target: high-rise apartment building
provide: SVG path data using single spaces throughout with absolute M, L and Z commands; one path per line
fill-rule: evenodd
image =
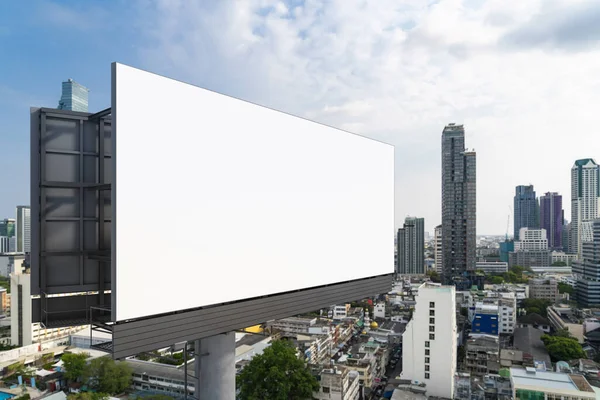
M 563 252 L 572 254 L 570 251 L 571 247 L 570 243 L 571 237 L 571 224 L 567 221 L 565 219 L 564 224 L 562 230 L 562 248 Z
M 0 236 L 8 237 L 9 238 L 15 236 L 15 223 L 16 223 L 14 219 L 5 218 L 4 220 L 0 220 Z
M 548 247 L 553 250 L 562 250 L 562 233 L 564 222 L 563 216 L 564 212 L 562 208 L 562 196 L 555 192 L 547 192 L 545 195 L 540 197 L 540 227 L 546 230 L 548 238 Z
M 30 253 L 31 249 L 31 234 L 30 211 L 30 206 L 17 206 L 17 213 L 15 234 L 16 238 L 16 251 L 20 253 Z
M 82 112 L 88 112 L 88 97 L 89 89 L 71 79 L 69 79 L 62 83 L 62 94 L 57 108 L 59 109 Z
M 444 284 L 452 284 L 457 283 L 457 279 L 475 271 L 476 267 L 476 152 L 465 150 L 465 131 L 463 125 L 449 124 L 444 129 L 442 135 L 442 264 L 442 280 Z
M 443 255 L 442 246 L 442 225 L 435 226 L 434 235 L 434 260 L 436 271 L 440 275 L 442 272 L 443 258 L 442 253 Z
M 571 263 L 572 271 L 576 279 L 577 302 L 580 307 L 589 308 L 600 306 L 600 218 L 590 222 L 593 231 L 592 240 L 583 242 L 582 245 L 582 255 L 580 259 Z
M 444 286 L 427 282 L 420 286 L 417 293 L 414 313 L 403 334 L 402 360 L 403 368 L 401 375 L 403 379 L 408 379 L 425 383 L 427 397 L 453 398 L 454 390 L 454 378 L 457 362 L 456 294 L 454 286 Z
M 398 238 L 397 242 L 398 254 L 398 269 L 397 273 L 402 274 L 425 274 L 424 259 L 424 219 L 415 217 L 406 217 L 403 228 L 398 230 Z
M 600 166 L 591 158 L 576 160 L 571 172 L 571 220 L 569 249 L 571 253 L 577 254 L 580 259 L 582 256 L 582 244 L 586 229 L 591 233 L 591 226 L 589 222 L 600 217 Z
M 539 228 L 539 209 L 535 191 L 533 185 L 521 185 L 516 187 L 514 199 L 514 239 L 519 241 L 519 233 L 521 228 L 533 228 L 531 229 Z

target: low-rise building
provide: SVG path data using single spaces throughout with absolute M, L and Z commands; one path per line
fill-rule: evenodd
M 175 366 L 133 359 L 129 359 L 124 361 L 132 370 L 132 385 L 133 389 L 151 394 L 157 394 L 180 398 L 184 396 L 185 378 L 184 369 Z M 187 383 L 188 395 L 193 397 L 195 389 L 194 368 L 188 368 L 188 374 L 191 375 Z
M 528 325 L 528 327 L 515 329 L 513 337 L 513 345 L 514 349 L 519 350 L 530 355 L 533 359 L 534 366 L 537 363 L 542 363 L 545 365 L 545 369 L 550 369 L 552 364 L 551 363 L 550 357 L 541 339 L 543 332 L 532 327 Z
M 322 400 L 358 400 L 360 395 L 359 375 L 357 371 L 350 370 L 349 368 L 334 366 L 331 368 L 322 369 L 319 374 L 320 378 L 320 386 L 319 391 L 313 393 L 313 399 Z
M 498 335 L 499 326 L 498 311 L 498 306 L 493 304 L 476 303 L 474 318 L 472 324 L 472 332 L 478 334 Z
M 549 320 L 536 313 L 532 313 L 530 314 L 524 315 L 518 318 L 517 323 L 517 327 L 520 328 L 532 327 L 541 331 L 544 333 L 551 333 L 551 325 Z
M 336 305 L 332 307 L 331 312 L 331 317 L 335 320 L 342 320 L 347 318 L 349 310 L 350 310 L 350 304 L 345 304 L 343 305 Z
M 476 269 L 482 271 L 487 274 L 500 274 L 508 272 L 508 263 L 499 261 L 500 262 L 490 261 L 477 261 L 476 264 Z
M 515 251 L 509 253 L 509 267 L 511 268 L 515 266 L 532 267 L 550 267 L 551 263 L 551 250 L 530 250 L 528 251 Z
M 288 333 L 309 333 L 309 329 L 314 326 L 315 326 L 317 322 L 317 318 L 290 317 L 282 319 L 273 321 L 270 324 L 271 329 L 280 331 Z
M 546 300 L 556 303 L 559 297 L 558 287 L 558 283 L 555 279 L 551 278 L 535 278 L 529 280 L 529 288 L 530 298 Z
M 552 265 L 553 264 L 559 262 L 565 263 L 567 265 L 565 266 L 570 266 L 572 262 L 577 260 L 577 255 L 575 254 L 570 254 L 560 251 L 552 251 L 551 256 Z
M 571 307 L 554 305 L 547 308 L 547 315 L 551 325 L 556 330 L 566 329 L 574 338 L 578 339 L 579 343 L 583 343 L 584 339 L 583 324 L 578 317 L 575 312 Z
M 473 376 L 481 376 L 498 373 L 500 368 L 499 345 L 499 341 L 498 336 L 492 335 L 485 335 L 473 334 L 467 339 L 466 346 L 466 353 L 465 366 L 468 372 Z
M 513 389 L 513 397 L 516 399 L 560 399 L 579 400 L 596 399 L 596 393 L 584 377 L 580 375 L 569 374 L 546 371 L 540 371 L 530 367 L 526 368 L 520 368 L 514 367 L 510 369 L 510 378 Z

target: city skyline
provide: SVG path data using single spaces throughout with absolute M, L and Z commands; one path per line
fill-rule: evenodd
M 91 4 L 70 1 L 41 3 L 33 12 L 23 3 L 14 2 L 3 5 L 0 21 L 0 40 L 6 51 L 16 55 L 21 45 L 29 50 L 23 56 L 7 60 L 0 86 L 1 110 L 0 147 L 12 150 L 0 159 L 0 169 L 11 171 L 2 182 L 12 189 L 0 201 L 0 217 L 11 216 L 14 206 L 29 203 L 28 164 L 29 149 L 28 112 L 30 106 L 56 107 L 61 82 L 70 77 L 91 89 L 89 111 L 98 111 L 109 106 L 109 62 L 118 60 L 212 89 L 397 145 L 397 182 L 396 229 L 401 227 L 405 215 L 421 215 L 427 220 L 426 232 L 440 223 L 439 129 L 449 122 L 464 123 L 467 128 L 467 143 L 478 151 L 478 234 L 504 234 L 515 185 L 533 183 L 539 193 L 557 192 L 567 197 L 570 187 L 570 169 L 575 159 L 600 157 L 581 145 L 595 141 L 593 129 L 600 121 L 592 106 L 598 99 L 595 71 L 600 64 L 596 49 L 589 44 L 590 33 L 578 28 L 586 17 L 600 8 L 598 4 L 568 5 L 562 0 L 550 5 L 534 1 L 516 7 L 496 2 L 441 1 L 416 7 L 407 2 L 396 13 L 387 1 L 370 4 L 359 12 L 349 7 L 341 19 L 336 3 L 316 7 L 310 3 L 284 3 L 270 8 L 251 2 L 235 11 L 227 2 L 172 6 L 163 4 L 146 7 L 122 1 Z M 65 33 L 71 34 L 75 51 L 54 55 L 63 48 Z M 531 147 L 552 162 L 540 168 L 538 157 L 531 157 Z M 570 201 L 564 201 L 565 216 L 570 216 Z M 466 22 L 470 29 L 452 29 Z M 327 32 L 343 33 L 334 40 Z M 419 188 L 408 195 L 404 187 Z M 568 130 L 568 140 L 560 140 Z

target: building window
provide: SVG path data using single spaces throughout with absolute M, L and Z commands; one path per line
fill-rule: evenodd
M 328 387 L 322 387 L 323 394 L 324 393 L 330 393 L 330 388 Z
M 425 341 L 425 347 L 428 348 L 430 347 L 430 342 L 429 341 Z
M 430 350 L 429 349 L 425 349 L 425 355 L 429 356 L 430 354 Z
M 430 374 L 429 373 L 425 373 L 425 379 L 430 379 Z
M 435 334 L 430 333 L 429 338 L 431 340 L 435 340 Z
M 430 366 L 429 365 L 425 365 L 425 371 L 429 372 L 430 370 Z
M 425 363 L 429 363 L 430 362 L 430 358 L 429 357 L 425 357 Z
M 435 324 L 435 318 L 430 318 L 429 321 L 430 324 Z
M 430 308 L 434 308 L 435 306 L 435 302 L 430 302 L 429 305 Z
M 429 328 L 429 332 L 435 332 L 435 327 L 434 325 L 430 325 Z
M 429 314 L 431 318 L 432 317 L 435 316 L 435 310 L 430 310 Z

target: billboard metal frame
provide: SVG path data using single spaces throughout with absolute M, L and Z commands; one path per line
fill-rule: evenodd
M 90 307 L 110 305 L 110 294 L 106 292 L 111 286 L 110 260 L 105 250 L 110 249 L 110 238 L 106 238 L 111 223 L 110 214 L 110 196 L 105 196 L 110 189 L 106 171 L 111 162 L 110 148 L 111 132 L 110 109 L 94 114 L 43 108 L 31 108 L 31 115 L 31 274 L 31 288 L 33 296 L 32 319 L 48 328 L 84 324 L 89 320 Z
M 100 331 L 112 333 L 112 341 L 93 346 L 111 353 L 114 358 L 119 359 L 178 343 L 198 340 L 243 328 L 341 303 L 386 293 L 391 290 L 393 273 L 315 287 L 174 312 L 131 320 L 115 322 L 111 317 L 111 307 L 115 292 L 111 255 L 114 210 L 111 203 L 112 178 L 114 174 L 115 158 L 111 151 L 113 137 L 111 109 L 92 114 L 45 108 L 31 108 L 31 200 L 32 248 L 31 252 L 33 305 L 32 321 L 41 323 L 47 328 L 91 324 L 91 332 Z

